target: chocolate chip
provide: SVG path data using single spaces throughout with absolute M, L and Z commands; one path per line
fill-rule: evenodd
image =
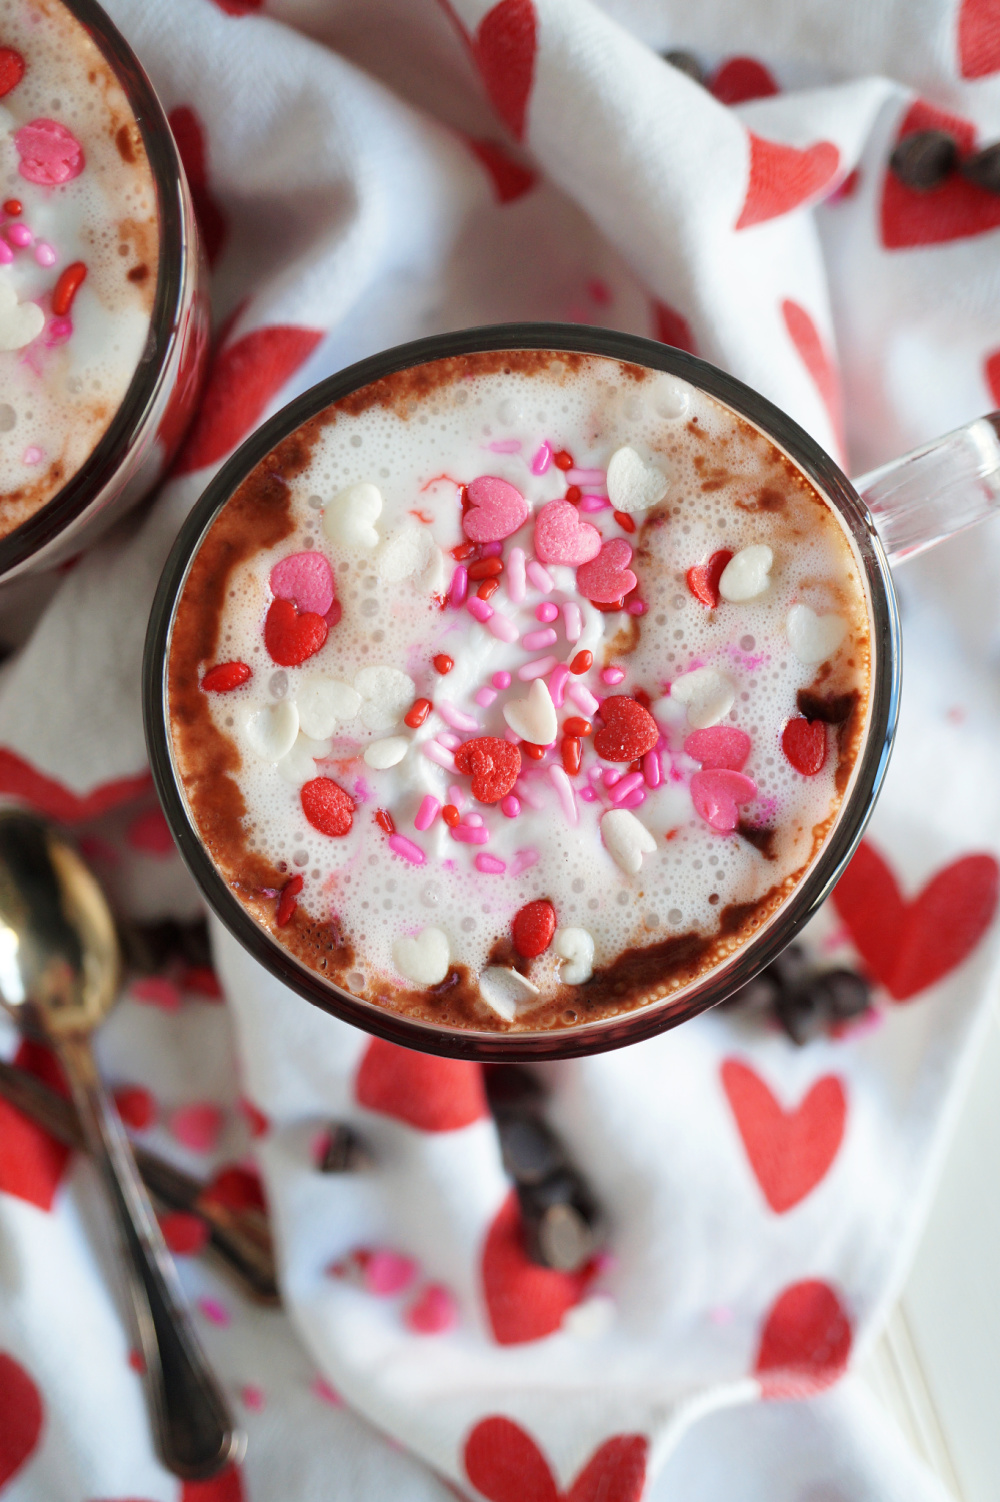
M 564 1167 L 565 1160 L 559 1143 L 542 1121 L 533 1114 L 506 1112 L 497 1115 L 497 1124 L 505 1171 L 519 1184 L 538 1185 Z
M 775 1012 L 779 1022 L 793 1042 L 801 1046 L 823 1033 L 829 1020 L 827 1001 L 822 989 L 808 984 L 782 991 L 776 1003 Z
M 664 61 L 699 84 L 704 84 L 705 73 L 697 58 L 692 54 L 684 50 L 672 50 L 662 54 Z
M 1000 194 L 1000 141 L 984 148 L 965 159 L 961 164 L 961 172 L 966 179 L 995 194 Z
M 568 1272 L 576 1272 L 590 1259 L 594 1250 L 594 1235 L 591 1227 L 572 1204 L 557 1204 L 548 1208 L 533 1228 L 536 1254 L 533 1258 L 548 1268 Z
M 344 1123 L 333 1123 L 330 1128 L 328 1137 L 318 1166 L 322 1173 L 339 1173 L 355 1171 L 368 1165 L 369 1156 L 361 1139 L 353 1129 Z
M 926 192 L 940 186 L 957 165 L 957 147 L 954 138 L 942 130 L 924 130 L 907 135 L 897 145 L 890 158 L 890 168 L 899 181 L 915 191 Z
M 200 919 L 190 923 L 180 923 L 173 920 L 144 924 L 123 920 L 118 925 L 119 937 L 125 962 L 128 968 L 141 974 L 152 974 L 161 971 L 171 959 L 180 959 L 191 967 L 211 967 L 212 960 L 206 920 Z
M 824 1001 L 831 1021 L 847 1021 L 862 1015 L 868 1010 L 871 1004 L 871 988 L 863 976 L 845 968 L 840 968 L 819 973 L 813 980 L 812 987 Z
M 731 1008 L 757 1012 L 770 1011 L 775 1005 L 779 997 L 780 987 L 777 977 L 767 969 L 755 977 L 722 1004 L 723 1008 Z

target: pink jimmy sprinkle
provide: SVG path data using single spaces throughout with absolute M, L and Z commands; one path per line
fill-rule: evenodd
M 557 639 L 557 633 L 552 627 L 546 626 L 541 629 L 527 633 L 522 639 L 522 644 L 525 650 L 534 651 L 553 645 Z
M 521 807 L 519 799 L 514 794 L 508 794 L 501 801 L 500 805 L 502 813 L 508 818 L 512 819 L 517 817 L 520 813 Z
M 403 835 L 397 833 L 390 836 L 388 842 L 390 847 L 394 852 L 413 865 L 423 865 L 426 861 L 426 856 L 422 849 Z
M 510 874 L 515 877 L 536 864 L 540 858 L 539 852 L 533 846 L 517 851 L 510 865 Z
M 38 265 L 47 268 L 55 264 L 57 258 L 57 254 L 55 250 L 48 242 L 42 241 L 38 241 L 34 251 L 34 257 Z
M 621 777 L 612 788 L 610 795 L 613 804 L 618 805 L 633 791 L 643 785 L 644 780 L 642 772 L 634 772 Z
M 549 689 L 553 704 L 557 708 L 561 708 L 564 702 L 565 686 L 571 676 L 570 669 L 565 663 L 560 663 L 553 670 L 549 679 Z
M 526 586 L 525 555 L 521 547 L 512 547 L 509 554 L 505 574 L 505 579 L 507 593 L 513 604 L 521 604 L 525 598 Z
M 501 540 L 493 540 L 479 545 L 480 558 L 498 557 L 502 555 L 503 545 Z
M 475 856 L 474 864 L 479 871 L 484 873 L 501 875 L 506 872 L 506 862 L 497 857 L 481 851 Z
M 13 260 L 13 252 L 9 245 L 4 241 L 0 239 L 0 264 L 10 264 Z
M 662 780 L 662 769 L 658 754 L 654 749 L 644 754 L 641 761 L 643 776 L 647 786 L 651 789 L 657 788 Z
M 535 610 L 536 619 L 540 622 L 547 625 L 552 623 L 557 619 L 559 612 L 557 606 L 551 602 L 543 602 L 538 605 Z
M 28 226 L 22 223 L 16 223 L 6 227 L 6 235 L 10 242 L 18 248 L 26 248 L 33 243 L 34 237 Z
M 568 697 L 582 710 L 585 715 L 593 715 L 599 708 L 599 701 L 587 687 L 578 681 L 573 681 L 567 688 Z
M 583 625 L 582 613 L 578 604 L 570 601 L 563 604 L 563 611 L 566 639 L 571 644 L 575 644 L 582 633 Z
M 648 607 L 645 603 L 639 600 L 633 600 L 626 608 L 628 613 L 634 616 L 640 616 L 646 613 Z
M 438 743 L 446 748 L 450 751 L 454 752 L 462 742 L 460 736 L 456 733 L 452 731 L 442 731 L 434 738 Z
M 449 587 L 449 602 L 453 608 L 460 608 L 464 603 L 468 594 L 468 569 L 463 565 L 459 564 L 455 569 Z
M 487 628 L 496 639 L 509 643 L 514 643 L 518 638 L 519 632 L 515 621 L 495 611 L 487 622 Z
M 417 830 L 422 832 L 429 828 L 434 821 L 441 807 L 439 800 L 429 794 L 423 798 L 414 820 L 414 825 Z
M 611 504 L 609 499 L 604 496 L 584 495 L 581 499 L 578 505 L 578 510 L 582 512 L 593 513 L 609 509 Z
M 448 790 L 448 801 L 461 812 L 466 808 L 468 801 L 462 788 L 458 785 L 449 785 Z
M 490 707 L 497 697 L 497 690 L 484 686 L 478 690 L 474 696 L 474 702 L 484 709 Z
M 605 768 L 600 776 L 604 786 L 608 788 L 614 787 L 622 778 L 622 773 L 615 768 Z
M 509 454 L 519 452 L 522 446 L 521 441 L 515 438 L 496 440 L 490 442 L 488 446 L 489 451 L 502 454 Z
M 610 666 L 603 669 L 600 676 L 602 681 L 609 685 L 614 685 L 623 681 L 626 675 L 622 668 L 614 666 Z
M 590 486 L 604 486 L 606 479 L 606 471 L 599 469 L 572 469 L 567 471 L 565 476 L 567 484 L 583 487 Z
M 523 665 L 517 671 L 518 678 L 522 681 L 530 681 L 544 676 L 558 665 L 558 660 L 550 655 L 532 661 Z
M 624 809 L 631 809 L 639 806 L 646 800 L 646 793 L 644 789 L 640 788 L 633 788 L 621 801 L 617 806 Z
M 504 737 L 510 744 L 517 745 L 521 743 L 521 738 L 509 726 L 505 728 Z
M 530 807 L 537 810 L 545 806 L 537 794 L 522 777 L 515 782 L 515 790 L 522 803 L 526 803 Z
M 445 747 L 434 741 L 425 741 L 422 746 L 423 753 L 429 760 L 451 772 L 455 772 L 455 762 L 453 753 Z
M 498 690 L 504 690 L 511 685 L 511 673 L 505 670 L 495 672 L 492 676 L 491 681 L 494 688 Z
M 454 729 L 467 732 L 477 730 L 479 726 L 475 718 L 460 709 L 448 701 L 437 700 L 435 707 L 443 719 Z
M 554 586 L 554 582 L 546 569 L 536 560 L 532 560 L 526 564 L 526 574 L 528 579 L 534 587 L 544 594 L 550 593 Z
M 484 827 L 471 827 L 464 824 L 460 824 L 452 828 L 450 832 L 453 839 L 458 842 L 479 845 L 489 843 L 489 831 Z
M 474 596 L 467 601 L 468 612 L 478 621 L 484 624 L 490 620 L 494 613 L 493 609 L 488 603 L 477 596 Z
M 533 457 L 531 464 L 531 472 L 535 475 L 544 475 L 551 464 L 552 450 L 548 441 L 543 441 Z
M 475 828 L 482 827 L 484 824 L 483 816 L 475 812 L 467 814 L 464 822 L 467 826 Z
M 567 822 L 571 825 L 577 825 L 579 817 L 573 787 L 565 770 L 560 765 L 552 765 L 549 769 L 550 778 L 556 788 Z

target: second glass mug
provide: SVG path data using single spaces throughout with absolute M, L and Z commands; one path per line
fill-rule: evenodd
M 376 355 L 332 377 L 293 401 L 248 439 L 214 479 L 184 525 L 161 577 L 149 624 L 143 673 L 144 716 L 151 767 L 159 796 L 180 852 L 213 910 L 235 939 L 276 977 L 310 1002 L 376 1035 L 421 1051 L 485 1062 L 566 1058 L 617 1048 L 653 1036 L 731 997 L 789 944 L 832 889 L 862 838 L 886 771 L 898 716 L 901 664 L 898 616 L 890 567 L 1000 509 L 1000 413 L 985 417 L 852 483 L 820 446 L 784 412 L 732 377 L 684 351 L 636 336 L 559 324 L 523 324 L 476 329 L 429 338 Z M 178 784 L 171 755 L 167 693 L 167 659 L 175 608 L 193 559 L 213 521 L 238 486 L 276 444 L 333 403 L 386 376 L 436 360 L 498 350 L 576 352 L 634 364 L 679 377 L 735 411 L 766 436 L 835 508 L 848 528 L 866 573 L 872 641 L 868 731 L 835 827 L 809 869 L 773 915 L 731 957 L 684 989 L 622 1014 L 552 1030 L 503 1033 L 437 1025 L 389 1010 L 352 994 L 304 966 L 246 911 L 204 850 Z

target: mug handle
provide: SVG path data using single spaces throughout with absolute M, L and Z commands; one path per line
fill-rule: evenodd
M 892 565 L 910 558 L 1000 511 L 1000 411 L 981 418 L 852 481 L 869 508 Z

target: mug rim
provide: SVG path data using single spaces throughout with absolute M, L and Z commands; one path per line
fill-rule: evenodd
M 83 27 L 109 64 L 125 94 L 143 139 L 155 188 L 158 216 L 158 251 L 157 280 L 146 346 L 112 421 L 83 464 L 48 502 L 0 541 L 0 580 L 13 575 L 80 517 L 111 482 L 156 403 L 179 336 L 185 289 L 185 263 L 191 248 L 186 238 L 183 170 L 170 127 L 151 82 L 125 38 L 96 0 L 59 0 Z
M 248 437 L 212 479 L 182 525 L 159 579 L 148 623 L 142 673 L 144 728 L 154 785 L 180 853 L 213 912 L 242 947 L 299 996 L 374 1035 L 423 1052 L 483 1062 L 541 1061 L 608 1051 L 651 1037 L 729 998 L 781 953 L 827 896 L 860 843 L 885 776 L 898 717 L 901 671 L 899 619 L 888 559 L 866 506 L 838 465 L 795 421 L 757 392 L 697 356 L 644 337 L 596 327 L 550 323 L 520 323 L 480 327 L 429 336 L 370 356 L 331 376 L 296 397 Z M 174 772 L 169 729 L 167 674 L 173 613 L 194 558 L 220 510 L 257 464 L 283 439 L 338 400 L 390 374 L 439 359 L 508 349 L 582 353 L 640 365 L 680 377 L 731 407 L 772 439 L 844 518 L 865 569 L 870 598 L 872 642 L 868 729 L 849 793 L 829 839 L 797 887 L 758 934 L 745 940 L 735 955 L 676 997 L 641 1005 L 620 1016 L 538 1033 L 489 1033 L 424 1022 L 354 996 L 306 969 L 245 910 L 216 868 L 195 829 Z

